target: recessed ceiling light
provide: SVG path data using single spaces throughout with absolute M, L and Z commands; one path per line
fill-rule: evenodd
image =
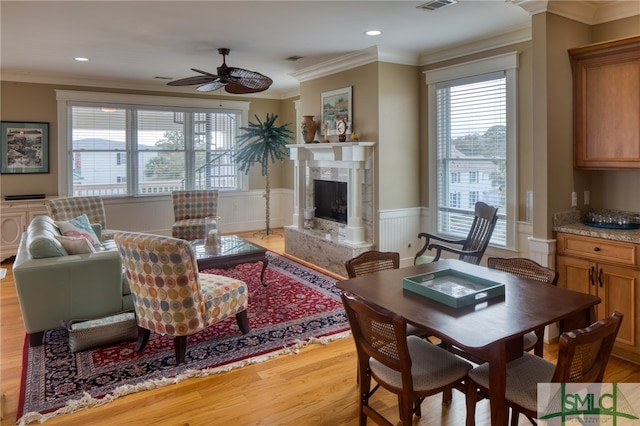
M 374 36 L 381 35 L 382 33 L 382 31 L 378 30 L 369 30 L 364 33 L 369 36 Z
M 84 62 L 89 61 L 89 59 L 84 57 L 77 57 L 73 59 L 77 60 L 75 61 Z

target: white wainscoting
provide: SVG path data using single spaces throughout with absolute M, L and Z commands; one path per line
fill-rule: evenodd
M 425 207 L 379 211 L 379 235 L 377 247 L 382 251 L 395 251 L 400 253 L 402 267 L 413 264 L 413 258 L 424 243 L 424 239 L 417 239 L 418 232 L 434 232 L 429 227 L 429 209 Z M 488 246 L 483 264 L 486 264 L 486 257 L 490 256 L 509 257 L 523 257 L 530 258 L 553 268 L 555 264 L 555 240 L 540 240 L 532 237 L 533 225 L 528 222 L 518 221 L 517 226 L 518 235 L 515 240 L 519 246 L 512 248 L 504 248 L 493 246 Z M 445 253 L 443 257 L 452 257 Z
M 412 265 L 414 257 L 420 247 L 417 235 L 422 230 L 422 223 L 427 223 L 424 217 L 425 212 L 428 213 L 424 208 L 417 207 L 404 209 L 387 210 L 379 212 L 379 233 L 378 246 L 380 251 L 392 251 L 400 253 L 401 262 L 401 266 L 405 266 Z
M 147 232 L 162 235 L 170 235 L 174 216 L 171 195 L 161 196 L 114 198 L 104 198 L 108 228 L 130 231 Z M 241 192 L 221 192 L 219 196 L 218 214 L 221 218 L 221 230 L 225 233 L 261 230 L 265 228 L 266 205 L 262 190 Z M 272 189 L 270 195 L 270 227 L 279 228 L 291 224 L 293 207 L 293 191 L 289 189 Z

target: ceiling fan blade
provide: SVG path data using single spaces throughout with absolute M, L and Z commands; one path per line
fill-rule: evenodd
M 237 94 L 244 94 L 261 92 L 262 91 L 266 89 L 255 89 L 249 88 L 240 84 L 236 82 L 231 82 L 227 84 L 226 83 L 225 89 L 228 93 Z
M 215 74 L 210 73 L 206 71 L 201 70 L 193 68 L 191 68 L 192 71 L 200 73 L 208 76 L 217 77 Z
M 196 88 L 196 91 L 201 92 L 207 92 L 214 91 L 220 88 L 225 86 L 225 83 L 221 82 L 218 78 L 216 81 L 210 82 L 206 84 L 204 84 Z
M 229 67 L 228 69 L 229 75 L 233 78 L 235 82 L 249 89 L 253 89 L 256 91 L 263 91 L 269 88 L 273 82 L 271 78 L 257 72 L 239 68 Z
M 172 86 L 180 86 L 197 85 L 209 83 L 216 80 L 218 76 L 212 75 L 204 75 L 198 76 L 190 77 L 173 81 L 167 83 L 167 85 Z

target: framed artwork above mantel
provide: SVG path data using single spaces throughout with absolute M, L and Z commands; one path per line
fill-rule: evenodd
M 0 158 L 0 173 L 5 174 L 49 173 L 49 123 L 39 122 L 17 122 L 1 121 Z
M 348 129 L 353 129 L 352 102 L 352 86 L 328 91 L 321 93 L 321 134 L 328 136 L 338 135 L 337 126 L 338 121 L 341 117 L 346 124 Z

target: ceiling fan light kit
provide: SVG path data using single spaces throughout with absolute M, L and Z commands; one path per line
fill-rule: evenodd
M 208 72 L 192 68 L 192 71 L 203 74 L 199 76 L 189 77 L 169 82 L 167 85 L 172 86 L 182 86 L 197 85 L 196 91 L 201 92 L 208 92 L 217 90 L 223 87 L 228 93 L 237 94 L 244 94 L 261 92 L 268 89 L 273 82 L 272 79 L 260 73 L 240 68 L 230 67 L 226 66 L 226 55 L 228 55 L 230 50 L 226 48 L 219 48 L 218 51 L 223 57 L 223 64 L 217 68 L 217 74 L 213 74 Z

